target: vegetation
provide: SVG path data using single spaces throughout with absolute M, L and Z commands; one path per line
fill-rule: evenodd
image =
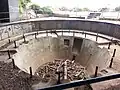
M 72 9 L 72 11 L 77 12 L 83 11 L 81 10 L 83 9 L 76 7 Z
M 22 13 L 25 8 L 26 10 L 26 6 L 28 5 L 29 2 L 30 4 L 31 0 L 19 0 L 19 12 Z
M 43 13 L 43 11 L 40 7 L 40 6 L 36 4 L 33 4 L 28 7 L 31 9 L 37 14 Z
M 51 9 L 49 8 L 51 7 L 46 6 L 48 7 L 40 7 L 40 6 L 36 4 L 33 4 L 28 7 L 33 10 L 36 14 L 52 14 L 53 13 Z
M 109 8 L 105 7 L 104 8 L 100 8 L 99 11 L 101 12 L 105 12 L 109 11 Z
M 62 7 L 58 9 L 61 11 L 71 11 L 76 12 L 87 11 L 91 11 L 87 8 L 83 8 L 75 7 L 71 9 L 69 9 L 66 7 Z
M 87 8 L 83 8 L 83 11 L 91 11 Z
M 115 11 L 120 11 L 120 6 L 119 6 L 115 8 Z
M 66 7 L 62 7 L 58 9 L 61 11 L 66 11 L 70 10 Z

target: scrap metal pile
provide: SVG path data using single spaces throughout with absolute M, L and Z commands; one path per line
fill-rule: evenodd
M 52 62 L 47 63 L 39 67 L 35 73 L 35 75 L 39 76 L 43 82 L 48 82 L 52 79 L 55 78 L 53 79 L 58 80 L 58 76 L 59 77 L 61 81 L 67 80 L 70 81 L 79 80 L 86 79 L 88 77 L 86 71 L 84 67 L 78 64 L 71 60 L 63 60 L 57 59 Z

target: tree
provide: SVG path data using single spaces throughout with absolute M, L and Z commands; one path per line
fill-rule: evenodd
M 81 10 L 83 9 L 76 7 L 72 9 L 72 11 L 77 12 L 83 11 Z
M 19 11 L 21 14 L 23 10 L 27 8 L 26 7 L 28 4 L 29 2 L 30 4 L 31 0 L 19 0 Z
M 68 8 L 66 7 L 62 7 L 58 9 L 61 11 L 68 11 Z
M 100 9 L 99 8 L 100 12 L 105 12 L 109 11 L 109 8 L 105 7 Z
M 35 10 L 33 11 L 37 14 L 35 15 L 40 14 L 52 14 L 53 13 L 51 9 L 49 8 L 51 7 L 46 6 L 48 7 L 42 7 L 42 9 L 39 5 L 35 4 L 33 4 L 28 7 L 33 10 Z
M 115 8 L 115 11 L 120 11 L 120 6 L 119 6 Z
M 83 8 L 83 11 L 91 11 L 87 8 Z
M 40 7 L 40 6 L 36 4 L 33 4 L 28 7 L 33 10 L 35 13 L 36 14 L 42 14 L 43 12 L 43 11 Z
M 53 13 L 49 6 L 45 7 L 40 8 L 43 10 L 44 14 L 53 14 Z

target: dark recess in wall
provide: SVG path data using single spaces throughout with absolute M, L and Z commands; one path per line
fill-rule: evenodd
M 10 22 L 8 21 L 10 21 L 9 16 L 9 9 L 8 0 L 0 0 L 0 23 Z
M 72 51 L 78 53 L 80 52 L 83 41 L 83 39 L 81 38 L 74 38 L 73 46 Z

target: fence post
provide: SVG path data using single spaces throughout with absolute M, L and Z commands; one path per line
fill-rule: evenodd
M 24 42 L 26 42 L 26 40 L 24 34 L 23 35 Z
M 113 58 L 112 56 L 110 63 L 109 68 L 111 68 L 113 63 Z
M 115 57 L 116 49 L 114 49 L 113 56 L 111 57 Z
M 16 41 L 14 41 L 14 48 L 17 48 Z
M 96 66 L 95 73 L 94 77 L 97 77 L 98 70 L 98 66 Z
M 8 49 L 7 53 L 8 51 L 8 58 L 10 59 L 11 58 L 10 53 L 10 51 Z
M 86 32 L 85 34 L 85 39 L 86 37 Z
M 13 57 L 12 60 L 13 67 L 15 70 L 15 63 Z
M 96 42 L 98 39 L 98 32 L 96 36 Z
M 11 43 L 10 39 L 8 39 L 8 42 Z
M 37 39 L 37 33 L 35 33 L 35 39 Z
M 109 42 L 108 47 L 109 50 L 110 48 L 111 42 Z
M 30 73 L 30 78 L 32 78 L 32 67 L 29 67 Z

